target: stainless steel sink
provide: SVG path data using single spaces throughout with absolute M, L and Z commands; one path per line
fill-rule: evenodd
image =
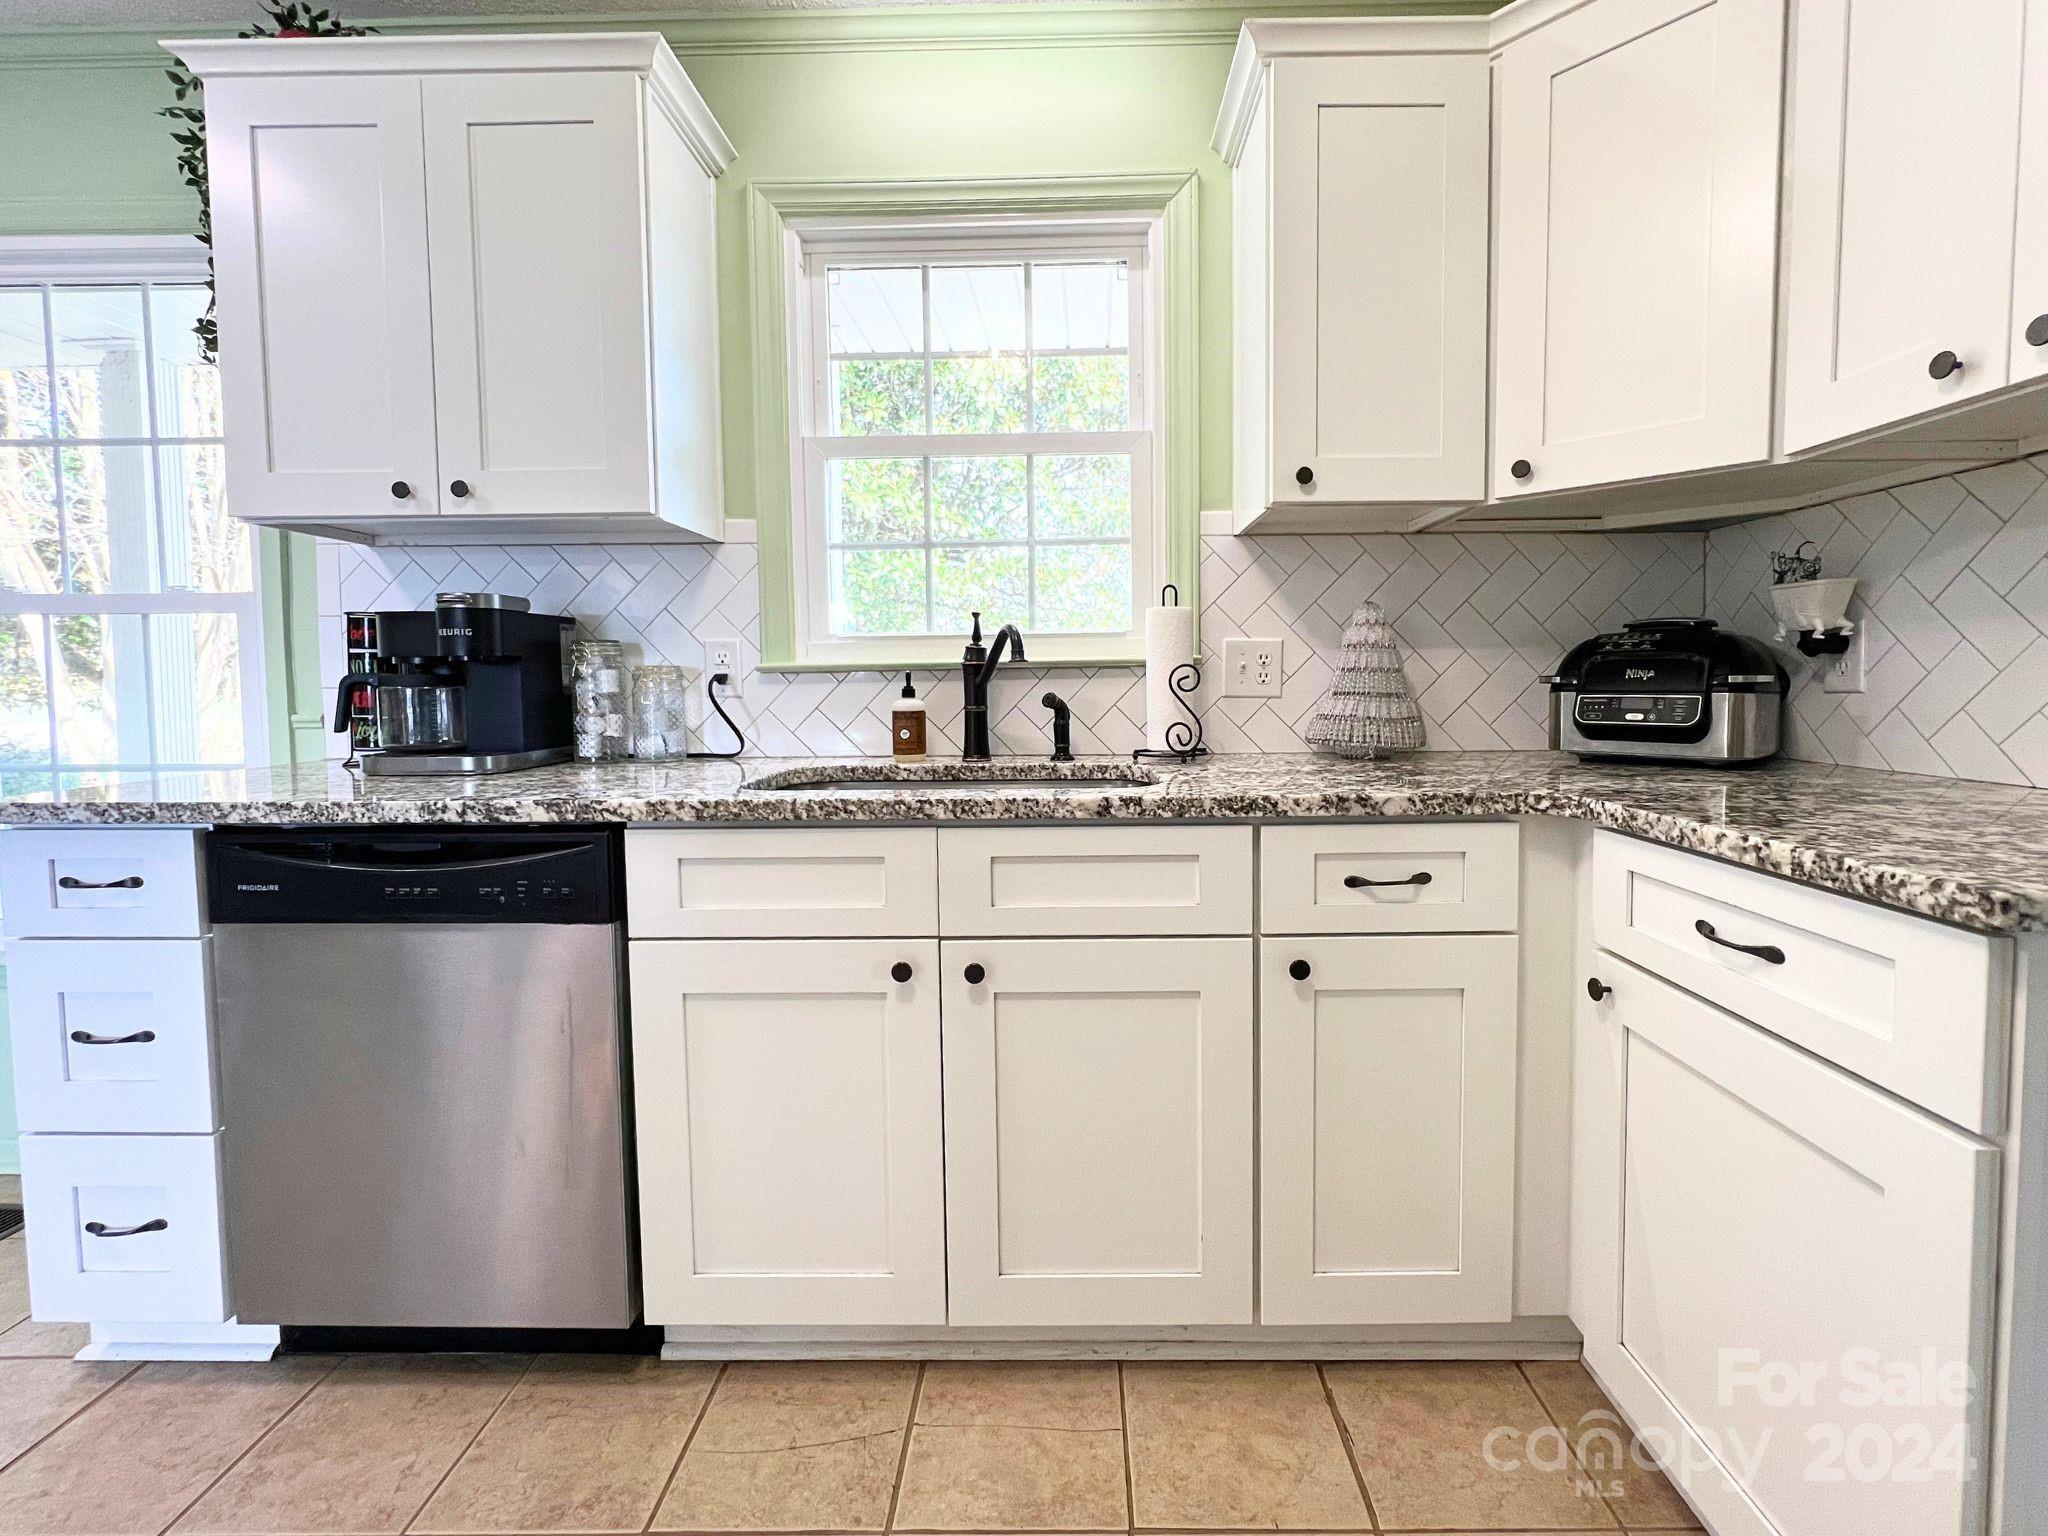
M 1158 777 L 1148 769 L 1115 763 L 1081 763 L 1058 765 L 1039 763 L 952 763 L 815 765 L 775 771 L 741 783 L 741 789 L 760 791 L 879 794 L 918 789 L 941 793 L 958 790 L 997 790 L 1041 794 L 1143 789 L 1158 784 Z

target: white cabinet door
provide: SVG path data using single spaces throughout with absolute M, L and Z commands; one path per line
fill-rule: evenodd
M 647 1321 L 659 1324 L 939 1324 L 945 1320 L 937 943 L 928 940 L 636 941 L 629 946 L 644 1298 Z
M 1273 65 L 1271 467 L 1269 504 L 1463 501 L 1484 496 L 1489 87 L 1483 58 L 1282 58 Z
M 1249 939 L 947 941 L 943 947 L 949 1317 L 955 1325 L 1157 1325 L 1252 1322 L 1252 945 Z
M 1613 992 L 1597 1009 L 1624 1033 L 1620 1057 L 1596 1066 L 1577 1107 L 1583 1121 L 1598 1119 L 1613 1160 L 1590 1158 L 1573 1238 L 1601 1262 L 1581 1270 L 1573 1301 L 1589 1365 L 1636 1427 L 1672 1438 L 1675 1472 L 1713 1528 L 1740 1536 L 1886 1532 L 1963 1536 L 1982 1527 L 1999 1162 L 1996 1150 L 1605 953 L 1595 967 Z
M 432 514 L 438 507 L 425 196 L 420 147 L 420 80 L 409 76 L 339 76 L 322 78 L 223 79 L 207 88 L 207 123 L 228 475 L 238 515 L 269 521 L 369 520 L 378 516 Z
M 1499 65 L 1498 208 L 1493 493 L 1498 497 L 1684 472 L 1768 458 L 1770 441 L 1783 0 L 1601 0 L 1509 45 Z
M 1973 0 L 1967 5 L 1927 5 L 1924 0 L 1801 0 L 1794 8 L 1785 310 L 1784 447 L 1794 451 L 1878 428 L 2003 385 L 2007 378 L 2023 27 L 2029 0 Z M 1951 352 L 1962 366 L 1942 378 L 1935 359 Z
M 2011 311 L 2010 377 L 2014 383 L 2048 374 L 2048 0 L 2028 0 L 2018 188 L 2017 223 Z
M 424 100 L 426 182 L 431 236 L 435 378 L 445 511 L 480 515 L 649 513 L 651 509 L 646 259 L 638 79 L 622 72 L 434 77 L 426 81 Z
M 1516 1098 L 1518 941 L 1512 934 L 1265 939 L 1261 957 L 1261 1321 L 1268 1323 L 1385 1324 L 1504 1321 L 1512 1316 Z

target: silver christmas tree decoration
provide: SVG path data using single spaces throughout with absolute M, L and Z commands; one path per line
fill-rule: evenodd
M 1352 614 L 1343 634 L 1336 671 L 1327 694 L 1310 720 L 1304 736 L 1315 749 L 1353 758 L 1371 758 L 1390 752 L 1416 750 L 1424 744 L 1424 721 L 1402 666 L 1394 632 L 1379 605 L 1367 601 Z

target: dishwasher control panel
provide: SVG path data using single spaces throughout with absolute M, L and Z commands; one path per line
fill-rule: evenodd
M 214 832 L 208 838 L 208 909 L 215 923 L 449 922 L 610 923 L 617 918 L 619 839 L 613 830 L 449 830 L 445 835 L 418 829 L 345 831 L 264 829 Z

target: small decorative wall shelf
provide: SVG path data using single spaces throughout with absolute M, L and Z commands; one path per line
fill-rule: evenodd
M 1770 589 L 1772 604 L 1780 623 L 1774 637 L 1781 643 L 1796 633 L 1795 645 L 1803 655 L 1841 654 L 1847 650 L 1856 625 L 1846 615 L 1858 581 L 1853 576 L 1784 582 Z

